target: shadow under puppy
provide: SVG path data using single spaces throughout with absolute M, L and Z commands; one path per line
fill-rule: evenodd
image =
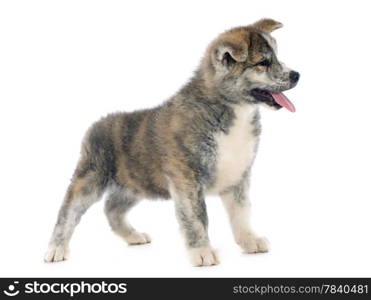
M 205 201 L 205 196 L 211 194 L 220 195 L 229 217 L 235 240 L 246 253 L 267 252 L 268 248 L 265 240 L 256 236 L 249 224 L 249 203 L 248 194 L 250 169 L 256 154 L 260 131 L 259 104 L 276 109 L 284 107 L 291 111 L 295 110 L 294 106 L 281 92 L 297 85 L 299 74 L 278 61 L 275 40 L 269 33 L 283 25 L 271 19 L 263 19 L 251 25 L 232 29 L 221 34 L 208 47 L 199 67 L 192 78 L 176 95 L 158 107 L 127 113 L 113 113 L 93 124 L 87 132 L 82 144 L 81 156 L 61 207 L 45 259 L 46 263 L 65 260 L 68 256 L 68 245 L 74 229 L 87 209 L 101 198 L 104 192 L 109 192 L 105 204 L 105 211 L 111 228 L 129 244 L 143 244 L 152 241 L 147 234 L 136 231 L 127 221 L 127 212 L 143 198 L 172 198 L 175 203 L 176 214 L 188 248 L 192 264 L 196 266 L 206 266 L 218 264 L 218 257 L 210 245 L 207 229 L 208 223 Z

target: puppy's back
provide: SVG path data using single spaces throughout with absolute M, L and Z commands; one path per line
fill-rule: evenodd
M 163 174 L 161 174 L 161 163 L 162 153 L 158 146 L 159 140 L 156 130 L 160 108 L 154 108 L 127 113 L 114 113 L 107 116 L 94 123 L 89 129 L 86 134 L 82 144 L 81 158 L 74 176 L 81 176 L 90 171 L 98 172 L 101 184 L 108 188 L 110 184 L 116 184 L 129 189 L 136 194 L 153 198 L 170 198 L 165 185 Z

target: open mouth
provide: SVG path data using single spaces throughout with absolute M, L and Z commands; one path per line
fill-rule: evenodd
M 258 102 L 262 102 L 270 106 L 274 107 L 278 109 L 284 107 L 291 112 L 295 112 L 295 107 L 289 99 L 281 92 L 276 93 L 265 90 L 259 89 L 255 89 L 251 90 L 251 94 Z

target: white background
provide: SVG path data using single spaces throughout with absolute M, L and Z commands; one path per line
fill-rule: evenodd
M 295 276 L 371 276 L 371 223 L 370 160 L 371 100 L 369 95 L 370 79 L 370 22 L 368 1 L 102 1 L 0 1 L 0 95 L 1 111 L 0 124 L 1 144 L 0 167 L 1 177 L 0 222 L 0 276 L 240 276 L 244 277 Z M 141 202 L 132 212 L 130 218 L 135 227 L 150 234 L 154 241 L 150 245 L 129 247 L 110 231 L 102 210 L 102 202 L 95 205 L 83 218 L 72 239 L 70 261 L 56 264 L 43 264 L 43 257 L 61 201 L 77 160 L 81 138 L 91 122 L 110 112 L 121 110 L 131 111 L 156 105 L 173 95 L 186 81 L 197 66 L 207 44 L 219 33 L 233 26 L 249 24 L 263 17 L 270 17 L 282 22 L 285 26 L 273 34 L 278 42 L 280 60 L 301 73 L 300 85 L 285 94 L 296 104 L 297 112 L 262 110 L 263 133 L 252 179 L 253 223 L 257 232 L 270 239 L 271 253 L 259 255 L 246 255 L 234 244 L 228 222 L 219 198 L 207 199 L 211 244 L 219 251 L 221 265 L 209 268 L 193 268 L 189 264 L 174 214 L 172 201 Z

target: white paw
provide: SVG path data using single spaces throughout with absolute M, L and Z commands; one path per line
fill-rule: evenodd
M 194 248 L 189 250 L 190 258 L 191 262 L 193 266 L 210 266 L 219 264 L 219 260 L 216 251 L 207 246 L 207 247 Z
M 243 237 L 244 238 L 239 239 L 238 244 L 242 247 L 244 251 L 250 254 L 257 253 L 263 253 L 268 252 L 269 248 L 268 246 L 268 242 L 266 238 L 257 237 L 253 235 L 250 234 Z
M 44 261 L 48 263 L 54 262 L 58 262 L 66 260 L 69 258 L 69 250 L 67 246 L 63 246 L 62 245 L 58 246 L 49 246 L 49 248 L 46 253 L 44 257 Z
M 125 237 L 126 242 L 130 245 L 137 245 L 149 243 L 151 242 L 151 240 L 150 236 L 146 233 L 142 233 L 135 231 L 129 235 Z

